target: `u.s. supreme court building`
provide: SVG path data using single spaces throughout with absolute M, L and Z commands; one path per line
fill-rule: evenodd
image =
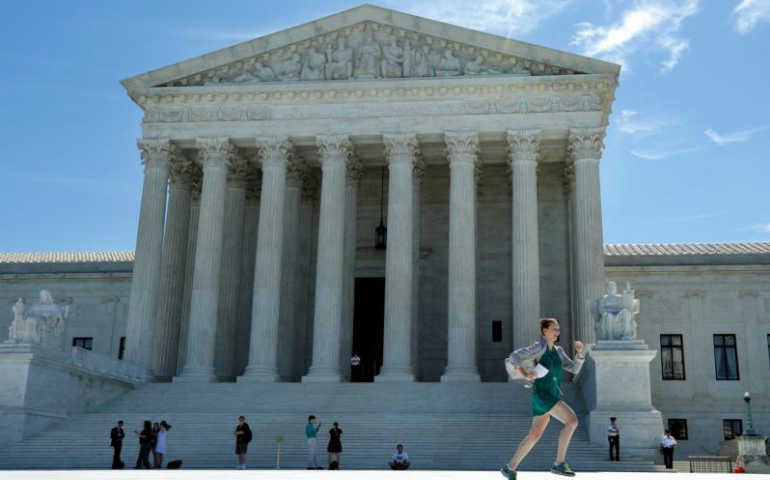
M 590 350 L 582 380 L 565 379 L 565 394 L 576 403 L 586 448 L 602 446 L 608 416 L 617 415 L 630 452 L 641 459 L 654 457 L 657 436 L 667 425 L 675 429 L 683 453 L 717 452 L 720 441 L 745 429 L 743 392 L 750 391 L 756 430 L 770 430 L 770 244 L 604 245 L 599 177 L 603 144 L 620 71 L 617 65 L 367 5 L 123 80 L 128 95 L 144 113 L 136 165 L 145 171 L 135 252 L 0 254 L 0 327 L 10 327 L 18 298 L 33 304 L 42 288 L 69 306 L 63 343 L 143 369 L 142 380 L 99 389 L 88 404 L 46 402 L 43 387 L 34 396 L 39 403 L 7 398 L 2 406 L 21 427 L 0 437 L 24 449 L 29 436 L 75 428 L 65 419 L 94 417 L 109 427 L 115 418 L 157 412 L 181 421 L 227 412 L 226 442 L 231 442 L 231 413 L 285 415 L 301 427 L 307 414 L 350 415 L 346 425 L 367 427 L 367 403 L 417 422 L 436 413 L 481 416 L 520 412 L 524 419 L 513 437 L 526 435 L 529 391 L 508 382 L 503 360 L 511 350 L 537 341 L 540 316 L 555 317 L 562 323 L 561 343 L 570 354 L 573 339 L 597 345 L 597 302 L 611 279 L 623 290 L 629 281 L 639 305 L 636 346 Z M 67 374 L 66 388 L 81 389 L 112 382 L 109 369 L 93 374 L 82 367 Z M 0 365 L 19 367 L 20 344 L 8 344 Z M 29 376 L 47 354 L 33 346 L 26 350 Z M 131 396 L 174 402 L 181 410 L 132 402 Z M 340 407 L 333 392 L 361 403 Z M 472 452 L 458 468 L 479 467 Z M 250 400 L 233 406 L 224 398 Z M 513 443 L 502 446 L 502 463 Z M 350 367 L 354 351 L 362 364 Z M 22 373 L 2 373 L 3 382 Z M 389 453 L 398 438 L 383 447 Z

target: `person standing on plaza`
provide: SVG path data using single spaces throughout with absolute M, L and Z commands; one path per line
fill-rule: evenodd
M 666 469 L 673 469 L 673 459 L 674 449 L 677 444 L 676 439 L 671 435 L 670 430 L 665 430 L 665 433 L 663 437 L 661 437 L 660 446 L 661 454 L 662 452 L 664 458 L 664 462 Z
M 139 454 L 134 469 L 147 468 L 147 469 L 151 468 L 149 460 L 149 457 L 151 449 L 152 423 L 149 419 L 143 422 L 143 428 L 141 432 L 136 430 L 134 432 L 139 439 Z
M 316 423 L 317 418 L 313 415 L 308 416 L 308 423 L 306 424 L 305 431 L 309 450 L 308 451 L 308 458 L 307 469 L 322 469 L 318 463 L 316 449 L 317 433 L 321 426 L 321 422 Z
M 575 360 L 570 359 L 561 347 L 555 345 L 560 333 L 560 327 L 556 318 L 541 318 L 540 323 L 541 340 L 533 345 L 516 350 L 509 357 L 511 365 L 525 378 L 533 382 L 531 411 L 533 420 L 529 433 L 520 444 L 512 459 L 499 471 L 509 480 L 515 480 L 518 466 L 540 438 L 552 416 L 564 424 L 559 439 L 556 461 L 551 469 L 552 473 L 567 476 L 575 475 L 565 460 L 568 447 L 572 436 L 578 426 L 578 420 L 573 410 L 560 399 L 561 394 L 560 385 L 563 370 L 577 375 L 584 361 L 583 351 L 584 345 L 579 341 L 574 341 Z M 537 363 L 537 368 L 527 370 L 524 366 L 525 361 Z
M 246 470 L 246 461 L 248 445 L 253 439 L 252 432 L 244 416 L 238 416 L 238 424 L 233 435 L 236 437 L 236 445 L 235 452 L 238 457 L 238 465 L 237 469 L 242 470 Z
M 619 454 L 619 428 L 616 422 L 616 417 L 612 416 L 614 417 L 610 417 L 611 422 L 607 428 L 607 433 L 609 445 L 609 449 L 610 461 L 620 461 Z M 614 454 L 612 453 L 614 448 Z
M 329 469 L 331 469 L 334 457 L 336 456 L 336 469 L 339 469 L 341 452 L 342 452 L 341 440 L 341 436 L 343 432 L 339 427 L 338 422 L 333 422 L 333 428 L 329 430 L 330 439 L 327 448 Z
M 112 428 L 110 435 L 111 441 L 111 446 L 114 450 L 112 464 L 112 469 L 123 469 L 123 464 L 121 457 L 122 443 L 125 436 L 125 433 L 123 429 L 123 420 L 117 422 L 116 427 Z
M 172 427 L 165 420 L 160 422 L 159 429 L 156 435 L 156 440 L 154 453 L 155 457 L 155 468 L 161 468 L 162 466 L 167 449 L 167 436 L 168 430 Z

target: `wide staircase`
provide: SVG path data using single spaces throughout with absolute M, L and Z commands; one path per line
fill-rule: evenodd
M 118 420 L 124 420 L 126 433 L 122 456 L 127 468 L 133 467 L 138 451 L 138 441 L 132 432 L 141 429 L 143 420 L 166 421 L 173 426 L 169 432 L 167 460 L 183 459 L 185 468 L 233 468 L 236 463 L 233 432 L 239 415 L 245 415 L 254 433 L 248 456 L 249 468 L 276 468 L 280 441 L 280 468 L 306 468 L 307 450 L 304 429 L 308 414 L 316 415 L 323 424 L 319 432 L 318 459 L 325 466 L 328 431 L 336 420 L 343 431 L 341 469 L 385 469 L 397 443 L 403 443 L 415 469 L 464 470 L 491 470 L 499 468 L 508 460 L 530 427 L 530 391 L 516 384 L 496 383 L 467 384 L 459 383 L 421 383 L 399 384 L 375 383 L 310 384 L 294 383 L 272 384 L 210 384 L 158 383 L 148 384 L 93 413 L 74 415 L 41 434 L 13 447 L 0 450 L 0 469 L 109 468 L 111 461 L 109 432 Z M 625 456 L 622 462 L 608 462 L 606 447 L 590 445 L 585 427 L 581 425 L 572 440 L 568 456 L 571 467 L 581 471 L 661 471 L 662 467 L 647 460 Z M 547 470 L 554 459 L 560 426 L 554 419 L 543 437 L 521 466 L 521 470 Z M 566 400 L 581 416 L 585 409 L 571 383 L 562 385 Z

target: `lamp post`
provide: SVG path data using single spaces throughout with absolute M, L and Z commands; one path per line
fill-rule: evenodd
M 754 428 L 752 418 L 750 403 L 751 399 L 750 394 L 747 390 L 743 396 L 743 398 L 746 404 L 746 428 L 745 435 L 750 436 L 756 436 L 757 434 Z
M 385 169 L 383 166 L 381 174 L 381 217 L 379 226 L 375 230 L 376 238 L 375 249 L 380 250 L 386 249 L 387 237 L 387 229 L 383 222 L 384 198 L 384 175 Z

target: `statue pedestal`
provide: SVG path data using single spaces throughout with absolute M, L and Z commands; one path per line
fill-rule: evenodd
M 747 435 L 743 435 L 735 439 L 738 446 L 738 460 L 740 460 L 744 468 L 746 473 L 770 474 L 770 460 L 767 455 L 766 444 L 767 437 L 755 435 L 751 436 Z
M 656 355 L 656 351 L 650 349 L 640 340 L 631 341 L 598 341 L 589 352 L 584 365 L 576 380 L 589 412 L 588 417 L 590 443 L 607 446 L 606 429 L 611 416 L 616 416 L 620 430 L 620 441 L 621 459 L 625 455 L 648 457 L 656 456 L 658 451 L 658 439 L 664 432 L 662 414 L 651 405 L 651 393 L 649 364 Z

